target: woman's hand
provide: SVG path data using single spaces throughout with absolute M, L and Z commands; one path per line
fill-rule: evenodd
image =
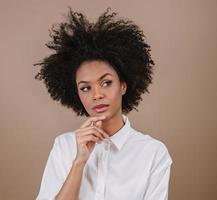
M 109 138 L 109 136 L 106 132 L 101 129 L 102 121 L 103 120 L 107 117 L 104 116 L 98 116 L 94 117 L 90 117 L 81 125 L 82 126 L 75 131 L 76 135 L 77 149 L 76 161 L 86 163 L 90 155 L 90 154 L 95 146 L 96 143 L 101 143 L 102 140 L 106 138 Z

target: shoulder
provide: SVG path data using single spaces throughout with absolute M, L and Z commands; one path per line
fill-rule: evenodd
M 170 164 L 172 163 L 172 159 L 168 149 L 165 143 L 158 139 L 146 133 L 143 133 L 133 128 L 132 130 L 131 141 L 132 142 L 141 147 L 142 147 L 142 150 L 146 153 L 153 156 L 153 159 L 158 160 L 164 159 L 165 160 Z
M 60 156 L 58 157 L 63 157 L 63 155 L 70 158 L 75 156 L 77 152 L 77 147 L 76 143 L 75 132 L 73 131 L 69 131 L 67 132 L 62 133 L 58 135 L 54 138 L 54 140 L 52 150 L 53 151 L 58 155 Z
M 55 137 L 54 142 L 59 144 L 60 145 L 68 144 L 70 143 L 74 143 L 75 141 L 75 132 L 73 131 L 67 131 L 69 132 L 65 132 L 60 134 Z

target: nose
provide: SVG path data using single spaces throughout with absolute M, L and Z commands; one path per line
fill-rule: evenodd
M 104 95 L 101 90 L 97 87 L 96 87 L 94 88 L 93 89 L 93 100 L 95 100 L 100 99 L 104 97 Z

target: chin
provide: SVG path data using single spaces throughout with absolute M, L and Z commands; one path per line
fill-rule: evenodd
M 106 116 L 106 119 L 102 121 L 104 121 L 104 122 L 109 120 L 111 118 L 111 114 L 108 112 L 97 113 L 93 112 L 95 113 L 91 113 L 91 116 L 95 117 L 93 116 L 97 117 L 95 116 Z

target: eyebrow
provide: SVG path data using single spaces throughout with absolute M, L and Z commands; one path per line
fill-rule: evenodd
M 109 73 L 105 73 L 105 74 L 101 76 L 98 80 L 98 81 L 104 78 L 105 76 L 110 75 L 112 76 L 113 75 Z M 79 85 L 81 83 L 89 83 L 89 81 L 81 81 L 77 84 Z

